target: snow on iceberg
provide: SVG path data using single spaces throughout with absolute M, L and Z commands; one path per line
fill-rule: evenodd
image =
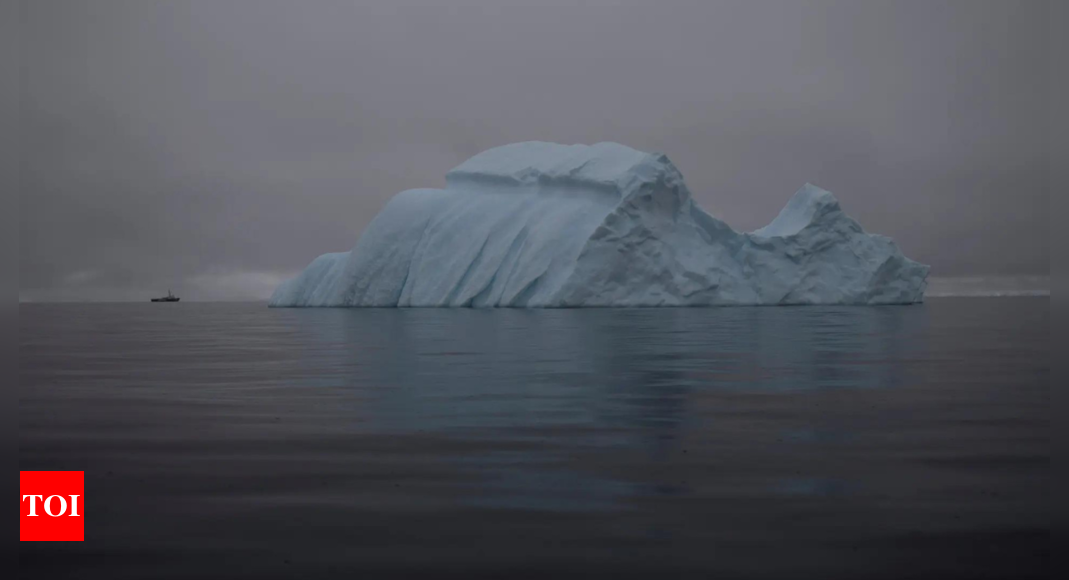
M 806 183 L 769 225 L 750 233 L 739 233 L 695 205 L 681 175 L 665 155 L 643 153 L 615 143 L 569 146 L 536 141 L 496 147 L 475 156 L 446 174 L 446 189 L 417 189 L 398 193 L 369 225 L 352 251 L 321 255 L 300 275 L 279 285 L 270 302 L 272 306 L 424 307 L 587 307 L 809 304 L 903 304 L 922 301 L 929 267 L 905 258 L 890 238 L 868 234 L 841 209 L 833 194 Z

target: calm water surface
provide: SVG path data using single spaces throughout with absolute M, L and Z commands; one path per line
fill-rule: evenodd
M 271 310 L 259 304 L 20 305 L 19 470 L 85 470 L 84 544 L 20 544 L 20 572 L 25 578 L 280 577 L 486 577 L 955 578 L 1044 577 L 1049 567 L 1049 298 L 935 299 L 923 306 L 596 310 Z

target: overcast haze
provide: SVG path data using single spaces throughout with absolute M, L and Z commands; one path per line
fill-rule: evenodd
M 797 188 L 808 181 L 832 191 L 867 230 L 893 237 L 909 257 L 932 265 L 933 276 L 1048 274 L 1049 6 L 1046 2 L 694 2 L 312 1 L 36 2 L 22 4 L 20 300 L 143 299 L 172 289 L 187 299 L 263 298 L 281 277 L 296 272 L 321 253 L 349 249 L 390 196 L 406 188 L 443 186 L 445 171 L 486 148 L 529 139 L 581 144 L 613 140 L 641 150 L 665 152 L 678 165 L 698 203 L 739 230 L 751 230 L 770 222 Z

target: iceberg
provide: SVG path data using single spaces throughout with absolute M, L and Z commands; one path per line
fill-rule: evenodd
M 922 301 L 929 267 L 906 258 L 890 238 L 866 233 L 857 222 L 844 213 L 834 195 L 810 183 L 801 187 L 771 224 L 748 234 L 736 231 L 695 204 L 679 170 L 662 154 L 644 153 L 619 144 L 571 145 L 526 141 L 495 148 L 476 155 L 447 173 L 445 189 L 413 189 L 396 194 L 363 232 L 352 251 L 325 254 L 315 259 L 302 273 L 278 286 L 269 303 L 276 307 L 604 307 L 838 304 L 908 304 Z

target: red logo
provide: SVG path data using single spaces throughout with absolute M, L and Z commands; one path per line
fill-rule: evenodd
M 20 471 L 20 482 L 21 515 L 20 520 L 20 541 L 84 541 L 84 471 L 59 471 L 55 472 L 35 471 Z

